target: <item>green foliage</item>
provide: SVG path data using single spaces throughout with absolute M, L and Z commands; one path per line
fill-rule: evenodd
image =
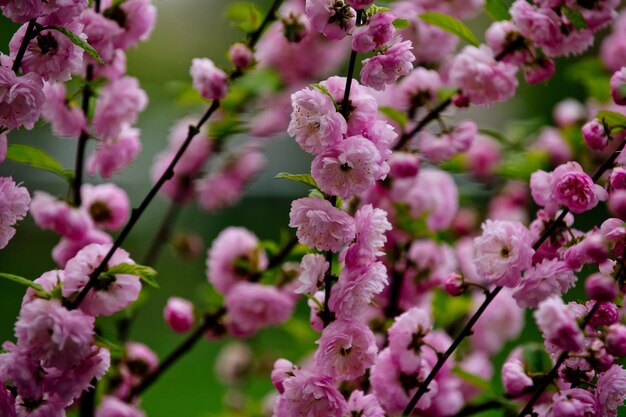
M 0 273 L 0 278 L 2 278 L 31 288 L 35 290 L 40 297 L 46 298 L 50 298 L 51 294 L 38 284 L 30 280 L 23 277 L 11 274 L 5 273 Z
M 143 282 L 153 287 L 158 289 L 159 286 L 156 280 L 157 272 L 152 268 L 148 266 L 136 264 L 122 263 L 110 268 L 105 272 L 100 275 L 103 276 L 110 276 L 118 274 L 124 274 L 135 275 L 139 277 Z
M 73 43 L 81 48 L 89 55 L 96 60 L 99 64 L 105 64 L 102 60 L 95 49 L 86 41 L 68 29 L 64 27 L 58 26 L 47 26 L 46 29 L 50 29 L 58 31 L 64 35 Z
M 476 37 L 468 27 L 464 23 L 457 19 L 444 13 L 434 12 L 427 12 L 419 15 L 420 18 L 427 23 L 434 25 L 446 31 L 475 46 L 479 46 L 479 43 Z
M 565 5 L 561 5 L 561 12 L 574 26 L 577 30 L 588 28 L 585 20 L 581 13 L 578 11 L 570 8 Z
M 392 23 L 395 28 L 400 29 L 404 29 L 410 27 L 411 24 L 409 20 L 397 18 Z
M 254 3 L 248 2 L 236 2 L 229 6 L 226 12 L 228 20 L 238 28 L 247 34 L 252 33 L 260 27 L 262 17 L 261 13 L 255 5 Z
M 582 85 L 585 89 L 587 94 L 601 102 L 606 102 L 611 99 L 609 83 L 610 79 L 610 73 L 609 75 L 598 57 L 588 57 L 571 64 L 566 69 L 566 75 L 569 79 Z
M 293 174 L 282 172 L 277 174 L 274 178 L 277 179 L 285 179 L 305 184 L 315 188 L 319 190 L 319 188 L 315 181 L 310 174 Z
M 546 373 L 550 371 L 552 367 L 552 361 L 549 355 L 541 345 L 533 343 L 523 346 L 523 361 L 526 366 L 528 371 L 532 373 Z
M 498 21 L 510 20 L 511 16 L 508 10 L 511 2 L 505 2 L 505 0 L 487 0 L 485 4 L 485 11 L 493 20 Z
M 51 172 L 60 176 L 69 182 L 73 181 L 74 175 L 73 171 L 64 169 L 60 162 L 46 152 L 39 148 L 23 144 L 11 144 L 8 146 L 6 158 L 17 163 L 28 165 L 34 168 Z
M 470 311 L 472 307 L 472 299 L 466 296 L 451 297 L 444 291 L 440 289 L 433 290 L 434 295 L 433 302 L 433 315 L 436 326 L 446 329 L 462 320 Z
M 626 118 L 623 114 L 611 111 L 604 110 L 599 112 L 596 116 L 608 130 L 611 133 L 617 133 L 625 129 L 626 129 Z
M 452 371 L 453 374 L 457 376 L 462 380 L 482 390 L 484 394 L 490 394 L 495 396 L 495 390 L 493 386 L 491 381 L 482 378 L 459 367 L 455 367 Z
M 408 118 L 406 114 L 392 107 L 388 106 L 379 106 L 379 112 L 386 116 L 391 120 L 396 122 L 402 128 L 404 128 L 408 122 Z
M 538 151 L 516 152 L 510 152 L 504 159 L 498 169 L 497 173 L 502 176 L 508 179 L 529 181 L 531 174 L 536 171 L 541 169 L 546 170 L 549 166 L 549 155 L 544 151 Z

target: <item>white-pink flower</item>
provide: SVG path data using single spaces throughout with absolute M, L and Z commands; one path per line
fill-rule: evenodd
M 201 96 L 207 99 L 221 99 L 226 95 L 227 89 L 227 75 L 220 69 L 208 58 L 193 58 L 190 70 L 190 74 L 192 78 L 194 88 L 199 92 Z
M 15 224 L 26 216 L 29 208 L 30 196 L 26 188 L 15 183 L 11 177 L 0 177 L 0 249 L 4 248 L 15 234 Z

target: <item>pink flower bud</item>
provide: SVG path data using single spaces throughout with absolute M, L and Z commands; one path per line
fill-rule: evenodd
M 611 302 L 617 295 L 618 289 L 615 282 L 612 278 L 602 274 L 596 273 L 587 278 L 585 285 L 585 290 L 588 296 L 592 299 L 601 302 Z
M 601 122 L 597 119 L 593 119 L 593 120 L 585 124 L 582 128 L 582 135 L 589 147 L 595 150 L 602 150 L 607 146 L 608 142 L 608 137 L 606 133 L 605 129 Z
M 531 387 L 533 384 L 532 380 L 525 372 L 523 363 L 517 359 L 509 359 L 504 364 L 502 368 L 502 379 L 505 389 L 508 394 L 515 395 L 522 393 L 527 388 Z
M 538 84 L 548 80 L 554 75 L 555 71 L 555 63 L 553 59 L 545 58 L 544 59 L 538 60 L 530 65 L 524 68 L 524 76 L 526 80 L 529 84 Z
M 249 47 L 242 43 L 234 43 L 229 50 L 229 55 L 231 63 L 238 69 L 242 69 L 246 68 L 251 65 L 255 57 Z
M 194 312 L 194 308 L 192 303 L 182 298 L 176 297 L 170 297 L 163 312 L 164 318 L 167 323 L 174 332 L 178 333 L 182 333 L 186 332 L 192 328 L 195 322 Z
M 617 190 L 612 192 L 609 198 L 608 205 L 609 211 L 622 220 L 626 219 L 626 190 Z
M 612 170 L 610 177 L 610 181 L 611 189 L 616 190 L 626 190 L 626 170 L 622 167 L 617 167 Z
M 465 286 L 463 281 L 463 277 L 459 274 L 453 271 L 447 278 L 444 284 L 444 287 L 447 293 L 452 296 L 459 296 L 465 292 Z
M 390 176 L 395 179 L 415 177 L 419 171 L 420 164 L 420 160 L 418 156 L 412 153 L 394 152 L 389 160 L 390 168 Z
M 626 326 L 622 324 L 612 324 L 607 330 L 605 343 L 605 347 L 608 353 L 615 356 L 620 357 L 626 356 Z
M 456 94 L 453 98 L 453 104 L 457 107 L 461 108 L 465 108 L 469 107 L 470 103 L 470 99 L 467 95 L 461 94 Z
M 626 105 L 626 67 L 622 67 L 619 71 L 615 72 L 611 78 L 610 82 L 611 90 L 611 94 L 615 103 L 619 105 Z
M 620 312 L 618 308 L 614 303 L 610 302 L 601 302 L 597 309 L 595 311 L 589 323 L 592 326 L 609 326 L 615 323 L 619 320 Z
M 217 68 L 211 60 L 207 58 L 193 58 L 190 71 L 193 81 L 194 88 L 206 99 L 221 99 L 226 95 L 227 89 L 227 76 L 221 69 Z

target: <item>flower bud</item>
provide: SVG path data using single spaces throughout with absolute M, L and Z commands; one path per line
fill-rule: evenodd
M 163 313 L 165 320 L 172 330 L 177 333 L 182 333 L 186 332 L 192 328 L 195 321 L 194 312 L 194 308 L 192 303 L 184 299 L 176 297 L 170 297 L 168 300 Z
M 586 123 L 582 128 L 582 134 L 584 139 L 591 149 L 598 150 L 602 150 L 607 146 L 608 142 L 608 137 L 606 133 L 605 129 L 601 122 L 597 119 L 593 119 L 593 120 Z
M 596 273 L 587 278 L 585 285 L 585 290 L 588 296 L 592 299 L 601 302 L 612 302 L 617 295 L 617 287 L 615 282 L 612 278 L 602 274 Z
M 608 203 L 608 207 L 611 213 L 612 213 L 617 217 L 623 220 L 626 219 L 626 190 L 617 190 L 612 192 L 609 198 Z
M 611 90 L 611 94 L 615 103 L 619 105 L 626 105 L 626 67 L 622 67 L 619 71 L 615 72 L 611 78 L 610 82 Z
M 444 287 L 447 293 L 452 296 L 458 296 L 464 293 L 466 288 L 463 281 L 463 277 L 459 274 L 454 272 L 450 273 L 446 280 L 445 279 Z
M 605 347 L 608 353 L 615 356 L 620 357 L 626 356 L 626 326 L 622 324 L 612 324 L 608 329 L 606 334 L 606 338 Z
M 254 56 L 252 52 L 248 46 L 242 43 L 235 43 L 230 47 L 229 52 L 229 57 L 232 64 L 238 69 L 244 69 L 250 66 L 254 60 Z

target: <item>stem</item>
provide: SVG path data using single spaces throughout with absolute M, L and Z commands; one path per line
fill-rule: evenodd
M 80 404 L 79 417 L 93 417 L 94 415 L 97 384 L 97 380 L 95 378 L 90 382 L 94 387 L 87 391 L 82 395 Z
M 165 182 L 172 178 L 174 174 L 174 168 L 190 144 L 192 139 L 196 136 L 202 126 L 219 107 L 220 101 L 215 99 L 209 108 L 195 127 L 190 125 L 188 135 L 167 168 L 145 197 L 138 208 L 133 209 L 130 219 L 123 229 L 111 248 L 99 265 L 91 274 L 88 281 L 75 299 L 68 303 L 68 309 L 72 310 L 78 307 L 89 291 L 95 284 L 100 274 L 104 272 L 115 251 L 119 248 Z
M 13 64 L 12 67 L 13 72 L 17 74 L 22 61 L 30 41 L 33 37 L 35 27 L 36 23 L 36 19 L 31 19 L 28 24 L 26 32 L 22 41 L 19 49 Z
M 322 311 L 321 317 L 323 322 L 323 327 L 326 328 L 334 319 L 334 314 L 330 311 L 329 306 L 329 302 L 333 281 L 332 269 L 333 263 L 333 253 L 329 250 L 326 254 L 326 261 L 328 262 L 329 266 L 328 272 L 325 274 L 324 281 L 324 307 Z
M 498 286 L 486 295 L 485 299 L 479 308 L 471 317 L 468 322 L 449 348 L 439 359 L 431 371 L 412 398 L 403 413 L 403 416 L 410 416 L 418 401 L 428 390 L 428 386 L 446 361 L 465 338 L 470 335 L 473 326 L 497 294 L 501 291 L 502 287 Z M 558 225 L 565 217 L 570 210 L 564 208 L 558 218 L 547 227 L 537 241 L 533 244 L 533 249 L 537 250 L 545 240 L 549 238 L 556 229 Z M 593 177 L 595 183 L 612 165 L 615 160 L 626 144 L 625 140 L 621 144 L 613 153 L 597 170 Z M 552 371 L 542 383 L 543 388 L 540 386 L 538 397 L 549 384 L 553 377 L 549 379 Z M 597 306 L 597 302 L 585 318 L 583 322 L 583 328 L 587 325 Z M 559 362 L 567 359 L 559 357 L 555 366 L 558 371 Z M 531 399 L 530 409 L 536 399 Z M 521 413 L 519 417 L 525 416 Z
M 350 110 L 350 93 L 352 81 L 353 80 L 356 61 L 357 55 L 357 51 L 352 50 L 350 56 L 348 72 L 346 82 L 345 90 L 343 100 L 341 106 L 341 112 L 344 118 L 348 119 L 349 114 Z M 361 10 L 357 10 L 356 19 L 356 25 L 359 27 L 363 11 Z
M 248 42 L 248 46 L 253 49 L 260 38 L 262 32 L 275 18 L 276 13 L 278 9 L 282 2 L 282 0 L 274 0 L 274 1 L 264 19 L 258 29 L 254 33 L 250 35 Z
M 159 379 L 162 374 L 166 371 L 183 356 L 190 351 L 197 341 L 201 339 L 205 332 L 218 323 L 221 318 L 227 311 L 222 308 L 215 313 L 205 315 L 204 319 L 200 326 L 192 333 L 175 349 L 160 363 L 156 370 L 149 375 L 138 385 L 132 389 L 126 400 L 129 401 L 142 393 Z
M 152 266 L 155 264 L 158 259 L 160 253 L 163 246 L 169 239 L 174 224 L 181 211 L 182 207 L 180 203 L 176 200 L 172 200 L 172 201 L 157 233 L 152 241 L 151 245 L 144 258 L 143 265 Z
M 415 127 L 410 131 L 402 135 L 399 142 L 396 145 L 393 150 L 399 150 L 403 148 L 411 138 L 419 132 L 425 127 L 432 121 L 438 119 L 441 113 L 446 110 L 449 105 L 452 104 L 452 97 L 451 97 L 441 102 L 419 121 Z
M 404 275 L 394 267 L 392 271 L 390 287 L 389 300 L 388 304 L 385 309 L 385 316 L 388 318 L 392 318 L 396 316 L 401 313 L 399 306 L 399 302 L 402 285 L 403 285 Z
M 80 190 L 82 185 L 84 160 L 86 145 L 89 138 L 89 133 L 83 128 L 79 137 L 75 165 L 75 174 L 72 187 L 73 189 L 73 200 L 75 206 L 81 206 L 81 194 Z M 86 70 L 86 82 L 83 90 L 81 107 L 86 120 L 88 118 L 90 101 L 93 92 L 89 83 L 93 80 L 94 75 L 93 71 L 94 71 L 93 65 L 89 64 Z
M 530 399 L 517 417 L 523 417 L 532 413 L 533 406 L 543 393 L 556 377 L 559 369 L 564 362 L 569 357 L 569 352 L 563 351 L 559 356 L 555 364 L 550 371 L 541 381 Z M 588 325 L 593 315 L 599 306 L 600 303 L 596 302 L 588 312 L 584 318 L 580 328 L 584 329 Z

